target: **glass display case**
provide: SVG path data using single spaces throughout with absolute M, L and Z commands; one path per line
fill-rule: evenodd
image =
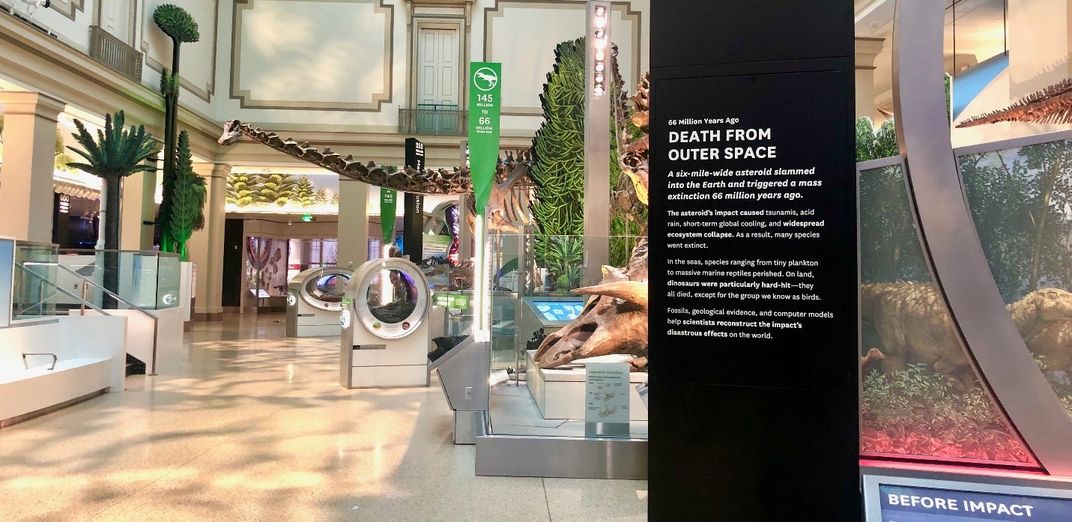
M 642 257 L 643 269 L 627 275 L 631 247 L 646 238 L 631 237 L 599 238 L 492 233 L 490 237 L 491 341 L 492 383 L 489 418 L 495 435 L 577 438 L 596 438 L 587 425 L 594 421 L 589 412 L 624 412 L 625 429 L 615 435 L 629 439 L 647 439 L 647 407 L 645 402 L 647 329 L 646 292 L 641 303 L 633 303 L 614 295 L 604 295 L 584 290 L 601 282 L 583 282 L 585 245 L 621 245 L 622 254 L 609 253 L 610 264 L 619 268 L 604 271 L 604 282 L 622 282 L 632 276 L 646 288 L 646 257 Z M 619 365 L 623 370 L 614 392 L 602 391 L 594 396 L 594 368 L 601 364 Z M 631 338 L 642 333 L 643 340 Z
M 177 254 L 154 251 L 121 251 L 61 249 L 55 261 L 67 269 L 58 268 L 57 276 L 60 283 L 81 291 L 80 278 L 84 278 L 102 286 L 112 276 L 117 283 L 117 287 L 113 290 L 122 300 L 147 310 L 169 309 L 179 306 L 181 271 L 181 259 Z M 99 306 L 106 304 L 105 296 L 98 286 L 88 285 L 85 294 L 87 300 Z M 69 298 L 57 298 L 57 304 L 68 305 L 77 304 Z M 121 302 L 119 308 L 128 307 Z
M 939 287 L 935 285 L 922 249 L 902 166 L 898 157 L 887 165 L 859 171 L 862 351 L 861 355 L 862 400 L 861 451 L 866 457 L 885 457 L 1037 467 L 1034 457 L 976 376 L 977 371 L 962 346 Z

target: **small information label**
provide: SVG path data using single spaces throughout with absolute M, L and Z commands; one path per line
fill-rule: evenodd
M 630 366 L 625 363 L 588 363 L 586 367 L 586 378 L 585 413 L 586 435 L 591 436 L 625 437 L 629 436 L 629 414 L 630 395 L 629 380 Z

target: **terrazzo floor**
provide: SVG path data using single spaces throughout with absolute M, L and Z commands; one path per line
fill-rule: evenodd
M 414 389 L 346 390 L 338 385 L 338 339 L 284 339 L 283 316 L 234 316 L 221 323 L 199 323 L 186 335 L 181 353 L 161 354 L 158 377 L 128 377 L 125 392 L 108 394 L 0 431 L 0 520 L 336 520 L 445 521 L 646 520 L 647 483 L 643 481 L 612 481 L 474 477 L 474 448 L 451 445 L 451 413 L 438 386 Z

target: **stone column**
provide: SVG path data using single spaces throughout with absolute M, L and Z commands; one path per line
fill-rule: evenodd
M 3 134 L 3 165 L 0 171 L 0 205 L 4 218 L 0 220 L 0 236 L 9 236 L 28 241 L 51 243 L 52 239 L 54 189 L 53 184 L 57 122 L 58 115 L 65 109 L 65 103 L 42 93 L 11 91 L 0 91 L 0 100 L 5 118 Z
M 123 179 L 120 236 L 120 248 L 124 250 L 152 250 L 154 245 L 154 222 L 156 218 L 157 205 L 155 200 L 157 173 L 153 172 L 146 172 L 131 175 Z M 103 237 L 99 243 L 103 249 Z
M 856 118 L 865 117 L 874 118 L 876 98 L 874 72 L 876 68 L 876 58 L 882 51 L 884 44 L 884 40 L 880 38 L 866 38 L 856 37 L 855 42 L 855 64 Z
M 231 171 L 231 164 L 194 163 L 194 171 L 206 180 L 207 192 L 205 211 L 205 228 L 194 232 L 188 244 L 191 259 L 196 265 L 195 305 L 193 319 L 197 321 L 222 321 L 222 289 L 223 271 L 226 188 L 227 178 Z
M 369 189 L 367 184 L 340 176 L 340 200 L 338 218 L 338 237 L 337 266 L 344 268 L 357 268 L 368 260 L 368 213 L 367 204 Z

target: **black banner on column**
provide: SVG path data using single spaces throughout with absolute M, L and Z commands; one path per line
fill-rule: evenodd
M 424 231 L 423 194 L 406 193 L 404 197 L 403 240 L 403 251 L 415 263 L 420 264 L 423 260 L 423 235 Z M 405 143 L 405 158 L 406 166 L 421 171 L 425 166 L 425 155 L 424 144 L 415 138 L 406 138 Z
M 717 2 L 653 1 L 652 62 L 650 265 L 651 302 L 649 508 L 651 520 L 802 521 L 861 521 L 858 466 L 858 391 L 857 247 L 853 117 L 854 48 L 852 11 L 850 3 L 824 0 Z

